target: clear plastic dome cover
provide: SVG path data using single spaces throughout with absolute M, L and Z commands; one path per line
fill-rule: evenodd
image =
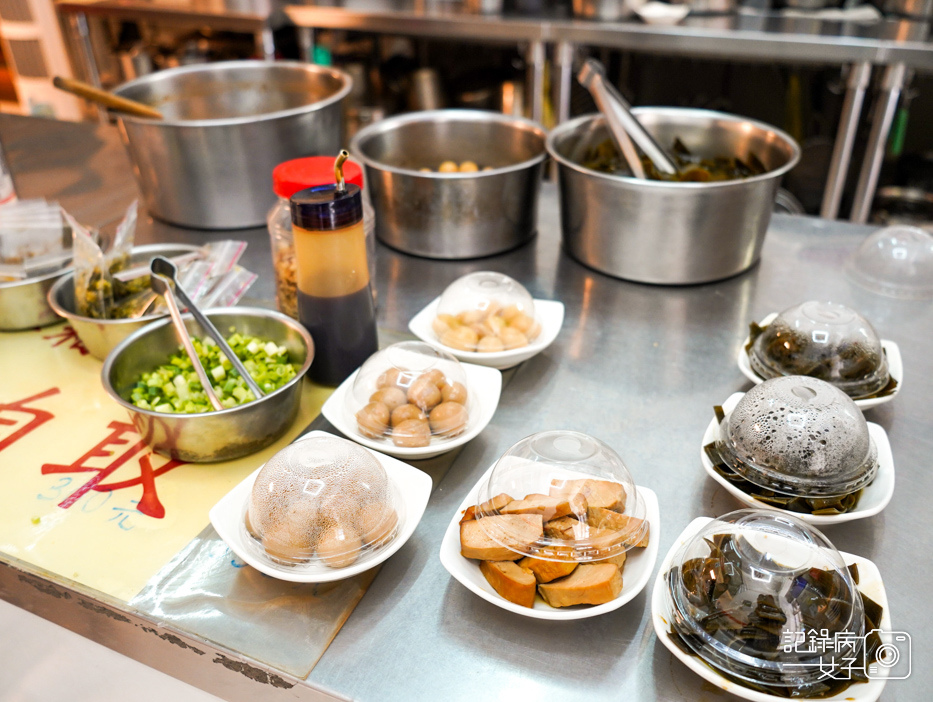
M 535 315 L 533 298 L 521 284 L 504 274 L 485 271 L 463 276 L 448 286 L 439 300 L 437 315 L 431 324 L 434 334 L 442 345 L 461 351 L 490 353 L 510 350 L 527 346 L 541 334 L 541 326 Z
M 757 374 L 765 378 L 793 375 L 810 376 L 834 384 L 852 397 L 858 398 L 880 392 L 890 381 L 887 363 L 878 334 L 864 317 L 846 306 L 832 302 L 808 301 L 783 311 L 755 337 L 748 351 L 750 365 Z
M 908 299 L 928 299 L 933 297 L 933 235 L 923 229 L 907 226 L 892 226 L 875 232 L 866 238 L 847 262 L 847 273 L 855 282 L 873 292 L 890 297 Z
M 292 444 L 275 454 L 258 473 L 248 501 L 244 526 L 254 541 L 273 562 L 280 565 L 300 565 L 314 562 L 333 568 L 345 567 L 355 563 L 368 552 L 377 550 L 391 541 L 398 533 L 402 503 L 384 469 L 377 459 L 363 447 L 338 437 L 312 437 Z
M 819 688 L 827 665 L 840 671 L 848 659 L 859 653 L 866 624 L 863 602 L 855 582 L 841 555 L 824 535 L 797 518 L 774 511 L 739 510 L 709 522 L 678 550 L 667 576 L 673 616 L 672 627 L 686 645 L 713 668 L 759 686 L 789 688 L 802 697 Z M 814 639 L 828 636 L 832 642 L 847 641 L 849 646 L 839 646 L 839 650 L 809 650 Z
M 455 438 L 466 430 L 474 403 L 466 375 L 459 361 L 449 354 L 423 342 L 410 341 L 394 344 L 374 354 L 361 367 L 346 398 L 346 411 L 355 418 L 358 431 L 366 438 L 391 442 L 400 447 L 412 448 L 429 446 L 433 441 Z
M 743 396 L 732 412 L 721 421 L 716 447 L 726 464 L 745 479 L 763 488 L 801 497 L 822 497 L 844 495 L 862 489 L 874 479 L 878 468 L 877 449 L 869 434 L 867 423 L 854 401 L 837 388 L 820 380 L 803 376 L 791 376 L 768 380 L 756 386 Z
M 499 459 L 488 479 L 480 488 L 476 517 L 489 538 L 514 552 L 544 560 L 567 561 L 567 548 L 572 549 L 572 560 L 583 562 L 598 561 L 619 556 L 637 545 L 643 545 L 649 530 L 645 504 L 621 458 L 610 446 L 591 436 L 573 431 L 549 431 L 532 435 L 518 442 Z M 522 524 L 503 519 L 482 519 L 503 514 L 541 514 L 543 535 L 530 545 Z M 504 494 L 514 500 L 494 499 Z

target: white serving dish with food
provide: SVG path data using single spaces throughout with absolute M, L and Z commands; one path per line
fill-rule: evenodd
M 491 467 L 468 493 L 453 516 L 442 541 L 439 559 L 451 575 L 468 589 L 494 605 L 528 617 L 551 620 L 567 620 L 593 617 L 619 608 L 637 596 L 648 582 L 656 560 L 660 533 L 659 505 L 655 493 L 648 488 L 607 480 L 607 476 L 580 462 L 581 471 L 507 454 Z M 614 508 L 600 507 L 598 491 L 608 486 L 620 489 L 621 500 Z M 592 438 L 569 432 L 546 432 L 523 439 L 515 448 L 543 436 Z M 613 530 L 624 524 L 628 532 L 604 530 L 611 522 Z M 521 542 L 524 528 L 538 529 Z M 495 520 L 526 520 L 496 522 L 497 527 L 481 527 Z M 554 529 L 563 529 L 573 524 L 556 537 Z M 582 495 L 582 512 L 577 508 Z M 599 524 L 592 518 L 599 513 Z
M 322 413 L 341 433 L 368 448 L 407 460 L 420 460 L 434 457 L 463 445 L 474 438 L 488 425 L 498 405 L 502 384 L 502 372 L 491 368 L 461 363 L 451 356 L 423 342 L 400 342 L 377 352 L 339 386 L 323 405 Z M 441 418 L 438 413 L 452 409 L 458 411 Z M 409 409 L 413 415 L 399 416 Z M 427 380 L 436 375 L 438 382 Z
M 330 567 L 316 560 L 291 565 L 278 562 L 266 556 L 247 530 L 245 518 L 254 484 L 264 466 L 257 469 L 228 493 L 210 510 L 209 517 L 214 529 L 240 560 L 269 576 L 286 581 L 305 583 L 322 583 L 346 579 L 370 569 L 385 561 L 400 549 L 412 535 L 421 519 L 432 489 L 432 480 L 427 474 L 403 462 L 375 451 L 359 448 L 369 452 L 382 467 L 393 488 L 398 524 L 392 538 L 378 549 L 364 552 L 355 562 L 345 567 Z M 299 438 L 292 446 L 298 448 L 303 442 L 323 438 L 343 440 L 321 431 L 313 431 Z
M 440 296 L 411 320 L 409 327 L 419 338 L 449 353 L 460 360 L 501 369 L 509 368 L 530 358 L 551 344 L 559 332 L 563 320 L 564 308 L 562 302 L 536 301 L 522 284 L 505 274 L 493 271 L 478 271 L 460 277 L 448 285 Z
M 540 324 L 541 331 L 538 337 L 523 347 L 495 352 L 481 352 L 461 350 L 442 344 L 432 329 L 432 322 L 437 316 L 440 296 L 433 300 L 410 321 L 409 328 L 411 332 L 424 341 L 443 349 L 464 362 L 495 368 L 502 370 L 513 367 L 539 354 L 551 345 L 559 333 L 563 322 L 565 309 L 562 302 L 534 299 L 536 319 Z
M 670 594 L 668 574 L 678 553 L 697 534 L 714 520 L 708 517 L 699 517 L 691 522 L 677 538 L 662 561 L 651 593 L 651 616 L 656 635 L 661 643 L 677 659 L 693 672 L 715 687 L 738 697 L 756 702 L 769 702 L 787 698 L 753 690 L 723 676 L 698 656 L 688 654 L 672 639 L 673 603 Z M 858 586 L 859 592 L 869 597 L 884 609 L 879 628 L 889 633 L 892 627 L 885 587 L 877 566 L 870 560 L 852 554 L 838 552 L 846 565 L 856 565 L 859 573 Z M 888 678 L 880 676 L 863 683 L 853 684 L 840 693 L 819 699 L 830 702 L 874 702 L 881 694 Z
M 878 470 L 872 483 L 865 487 L 856 507 L 851 511 L 836 515 L 818 515 L 789 511 L 788 512 L 808 523 L 819 526 L 827 526 L 870 517 L 880 513 L 887 505 L 893 496 L 895 481 L 895 474 L 893 456 L 887 434 L 882 427 L 874 423 L 868 422 L 868 431 L 877 448 L 878 454 Z M 701 462 L 707 474 L 734 497 L 747 506 L 758 509 L 780 509 L 752 497 L 731 482 L 717 471 L 703 447 L 720 439 L 719 424 L 714 417 L 705 431 L 700 449 Z M 722 406 L 725 415 L 729 415 L 746 393 L 733 393 Z
M 897 396 L 903 384 L 904 374 L 903 363 L 898 344 L 893 341 L 881 338 L 880 343 L 884 353 L 890 378 L 894 380 L 897 384 L 890 393 L 879 397 L 873 397 L 861 399 L 854 398 L 855 403 L 863 410 L 889 402 Z M 737 357 L 738 368 L 746 378 L 757 385 L 767 380 L 753 369 L 746 349 L 750 343 L 750 337 L 746 336 L 741 345 Z M 766 328 L 777 318 L 779 313 L 773 312 L 764 317 L 761 321 L 757 323 L 759 327 Z

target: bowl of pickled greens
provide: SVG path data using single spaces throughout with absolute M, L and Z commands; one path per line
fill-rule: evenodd
M 740 116 L 706 110 L 665 107 L 642 107 L 631 110 L 644 127 L 677 164 L 677 175 L 665 176 L 643 158 L 647 178 L 635 178 L 612 140 L 602 115 L 583 115 L 555 127 L 547 137 L 547 150 L 557 165 L 564 249 L 582 263 L 611 276 L 639 282 L 669 285 L 699 284 L 727 278 L 748 270 L 759 259 L 782 176 L 798 163 L 800 149 L 789 135 L 765 123 Z
M 138 432 L 155 452 L 183 461 L 203 463 L 229 460 L 258 451 L 278 439 L 293 423 L 299 411 L 301 380 L 313 361 L 313 340 L 297 321 L 272 310 L 253 308 L 219 308 L 206 313 L 259 386 L 263 396 L 257 398 L 220 349 L 190 315 L 182 315 L 198 356 L 223 409 L 214 411 L 191 360 L 185 352 L 170 319 L 155 322 L 129 336 L 107 356 L 102 372 L 102 383 L 110 395 L 128 411 Z

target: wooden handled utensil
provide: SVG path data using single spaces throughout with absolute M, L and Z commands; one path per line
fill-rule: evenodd
M 118 96 L 110 92 L 102 90 L 81 81 L 63 77 L 55 76 L 52 84 L 57 88 L 99 104 L 111 109 L 136 116 L 150 118 L 159 120 L 163 119 L 162 113 L 149 106 L 139 102 Z

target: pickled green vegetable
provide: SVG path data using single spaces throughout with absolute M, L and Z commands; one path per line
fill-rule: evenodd
M 705 614 L 700 623 L 710 638 L 734 641 L 733 646 L 754 656 L 778 662 L 783 659 L 782 633 L 788 625 L 785 614 L 773 595 L 761 593 L 754 602 L 738 598 L 745 587 L 741 562 L 753 547 L 747 542 L 742 543 L 740 557 L 736 537 L 731 534 L 718 534 L 707 540 L 711 550 L 707 557 L 686 560 L 679 569 L 675 566 L 667 573 L 669 588 L 681 577 L 691 604 Z M 822 631 L 839 631 L 841 623 L 851 616 L 847 584 L 837 572 L 810 567 L 796 576 L 792 608 L 798 618 L 789 627 L 805 633 L 810 641 Z M 727 669 L 715 669 L 720 675 L 746 688 L 784 698 L 820 699 L 842 693 L 853 683 L 867 682 L 865 670 L 845 667 L 853 650 L 842 652 L 827 651 L 823 661 L 829 668 L 845 674 L 836 677 L 829 675 L 815 682 L 801 683 L 798 671 L 784 673 L 761 668 L 761 685 L 750 681 Z M 864 608 L 864 630 L 868 635 L 853 638 L 854 660 L 875 661 L 881 641 L 876 631 L 880 626 L 883 608 L 864 593 L 860 593 Z M 672 626 L 669 635 L 679 648 L 690 656 L 707 644 L 699 636 L 682 633 Z M 855 584 L 859 580 L 857 567 L 849 566 Z
M 651 160 L 645 156 L 640 157 L 648 179 L 685 182 L 707 182 L 743 179 L 765 173 L 767 170 L 754 153 L 750 153 L 747 162 L 736 156 L 717 156 L 710 158 L 699 157 L 692 153 L 676 138 L 670 153 L 678 169 L 678 174 L 670 175 L 658 171 Z M 631 175 L 631 171 L 611 139 L 607 139 L 587 149 L 581 161 L 581 165 L 592 170 L 617 175 Z
M 139 408 L 168 413 L 194 413 L 211 412 L 213 408 L 189 358 L 182 347 L 153 372 L 144 373 L 131 391 L 130 401 Z M 240 334 L 231 329 L 232 334 L 225 340 L 266 395 L 283 386 L 296 376 L 297 365 L 289 362 L 287 349 L 270 341 Z M 250 402 L 256 399 L 244 380 L 211 338 L 201 339 L 194 337 L 192 341 L 217 397 L 226 409 Z

